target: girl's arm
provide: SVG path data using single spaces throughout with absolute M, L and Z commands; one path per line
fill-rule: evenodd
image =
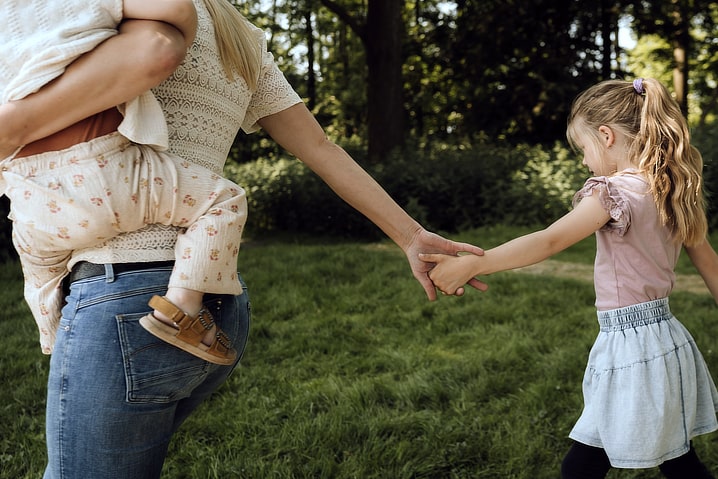
M 563 250 L 589 236 L 609 221 L 610 217 L 598 200 L 597 193 L 582 199 L 574 209 L 545 229 L 525 235 L 486 251 L 483 256 L 466 255 L 454 256 L 431 254 L 420 256 L 426 261 L 435 262 L 436 266 L 430 273 L 430 278 L 441 291 L 450 294 L 473 277 L 522 267 L 537 263 Z
M 124 0 L 123 5 L 123 19 L 149 20 L 165 22 L 175 27 L 182 33 L 187 49 L 191 45 L 195 38 L 197 26 L 197 15 L 195 7 L 191 0 L 155 0 L 151 1 L 143 0 Z
M 261 119 L 258 123 L 276 142 L 307 165 L 312 170 L 346 202 L 369 219 L 394 241 L 405 253 L 415 277 L 424 288 L 429 299 L 433 301 L 436 297 L 435 288 L 427 274 L 432 265 L 419 260 L 419 253 L 443 253 L 451 255 L 464 251 L 479 255 L 483 250 L 472 245 L 450 241 L 427 231 L 404 211 L 368 173 L 364 170 L 341 148 L 329 140 L 314 117 L 304 104 L 298 104 L 280 112 Z M 472 278 L 455 288 L 460 296 L 463 292 L 462 286 L 467 283 L 478 289 L 485 290 L 487 286 Z
M 28 144 L 55 133 L 79 121 L 137 97 L 166 79 L 184 60 L 186 49 L 184 38 L 178 30 L 166 23 L 153 21 L 131 20 L 122 23 L 119 29 L 120 34 L 107 40 L 69 65 L 61 76 L 35 93 L 21 100 L 0 105 L 0 159 L 9 156 L 18 146 Z
M 692 247 L 684 247 L 689 257 L 703 279 L 706 285 L 716 301 L 718 303 L 718 255 L 706 238 L 700 245 Z

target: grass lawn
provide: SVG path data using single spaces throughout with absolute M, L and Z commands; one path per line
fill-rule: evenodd
M 569 446 L 568 433 L 582 408 L 581 381 L 587 355 L 597 331 L 591 276 L 522 271 L 488 276 L 489 292 L 468 291 L 463 298 L 445 297 L 430 303 L 412 277 L 401 252 L 391 243 L 297 241 L 249 242 L 240 253 L 240 268 L 250 288 L 253 316 L 251 338 L 241 365 L 225 386 L 187 422 L 174 439 L 165 470 L 165 478 L 427 478 L 556 479 L 561 459 Z M 0 269 L 0 307 L 7 312 L 0 326 L 3 353 L 0 358 L 0 478 L 41 478 L 44 463 L 44 393 L 48 359 L 40 354 L 33 322 L 22 300 L 20 269 L 14 265 Z M 706 288 L 674 291 L 671 309 L 693 333 L 715 377 L 718 367 L 718 308 Z M 524 231 L 513 228 L 488 228 L 462 234 L 456 238 L 488 247 Z M 594 245 L 590 238 L 555 258 L 584 272 L 593 262 Z M 718 433 L 696 439 L 696 449 L 714 473 L 718 474 Z M 660 478 L 658 471 L 611 471 L 609 478 Z M 678 270 L 684 278 L 695 277 L 695 269 L 682 257 Z

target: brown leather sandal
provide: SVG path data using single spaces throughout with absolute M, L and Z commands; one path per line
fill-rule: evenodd
M 191 317 L 184 312 L 166 298 L 159 296 L 153 296 L 149 302 L 149 306 L 169 317 L 176 327 L 167 324 L 157 318 L 152 313 L 142 317 L 139 322 L 146 330 L 155 336 L 193 355 L 212 363 L 223 365 L 230 365 L 234 363 L 237 357 L 237 351 L 231 347 L 231 342 L 226 334 L 216 325 L 210 312 L 204 306 L 196 317 Z M 206 333 L 213 328 L 217 330 L 211 345 L 205 345 L 202 341 Z

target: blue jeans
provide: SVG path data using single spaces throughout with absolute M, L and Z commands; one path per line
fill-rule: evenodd
M 63 311 L 55 348 L 50 361 L 46 416 L 48 463 L 43 479 L 146 479 L 159 478 L 171 437 L 186 418 L 227 379 L 235 366 L 220 366 L 203 361 L 154 337 L 139 325 L 139 319 L 151 311 L 147 303 L 152 295 L 166 293 L 171 268 L 125 272 L 115 275 L 110 266 L 105 275 L 76 281 L 72 285 Z M 205 295 L 205 303 L 220 327 L 228 334 L 240 356 L 245 347 L 249 329 L 250 305 L 243 282 L 244 293 L 238 296 L 222 295 Z

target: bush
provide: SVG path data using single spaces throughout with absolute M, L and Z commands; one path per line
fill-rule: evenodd
M 326 235 L 336 235 L 362 237 L 378 237 L 379 233 L 371 224 L 336 196 L 331 189 L 318 179 L 310 170 L 297 160 L 284 158 L 276 160 L 261 159 L 254 162 L 238 165 L 229 165 L 226 169 L 226 176 L 246 188 L 249 205 L 248 230 L 252 234 L 265 234 L 281 232 L 297 232 Z
M 519 225 L 531 225 L 548 223 L 566 212 L 573 194 L 586 177 L 586 172 L 575 155 L 558 145 L 551 149 L 534 146 L 509 147 L 479 143 L 471 148 L 447 147 L 431 149 L 410 148 L 387 159 L 384 163 L 366 169 L 410 215 L 431 230 L 450 232 L 503 222 Z M 250 208 L 248 230 L 251 234 L 260 235 L 278 232 L 297 232 L 371 238 L 379 237 L 378 229 L 338 198 L 318 177 L 295 159 L 263 160 L 240 165 L 229 165 L 226 170 L 227 176 L 247 189 Z

